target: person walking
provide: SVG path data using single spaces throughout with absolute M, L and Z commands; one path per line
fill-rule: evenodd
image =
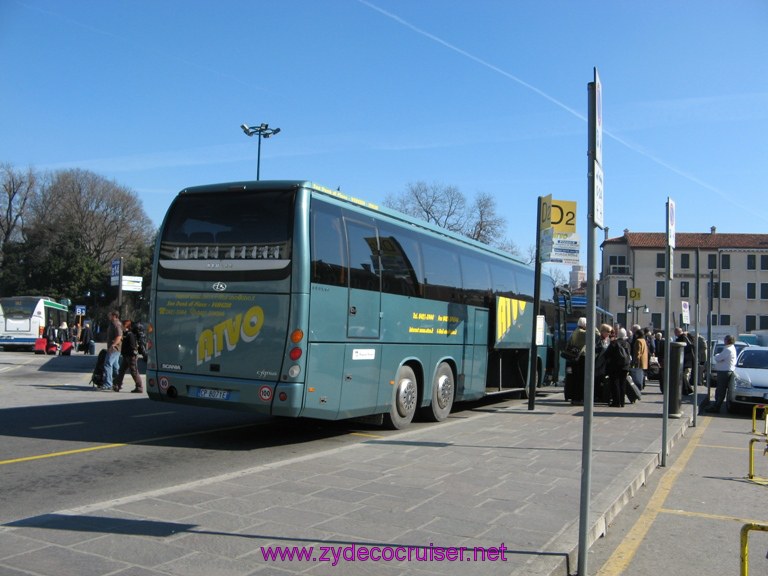
M 113 388 L 113 381 L 119 370 L 121 351 L 123 330 L 119 318 L 119 311 L 113 310 L 110 314 L 110 320 L 107 332 L 107 353 L 104 365 L 104 383 L 100 389 L 104 391 L 111 391 Z
M 735 341 L 733 335 L 726 335 L 724 339 L 725 346 L 722 351 L 714 356 L 715 362 L 715 369 L 717 372 L 717 380 L 714 404 L 710 404 L 706 409 L 706 412 L 719 413 L 728 391 L 728 387 L 736 366 L 736 360 L 737 356 L 734 344 Z
M 131 393 L 143 393 L 143 385 L 137 362 L 139 354 L 137 337 L 134 331 L 130 320 L 123 321 L 123 331 L 121 347 L 121 353 L 122 359 L 120 366 L 114 385 L 114 391 L 119 392 L 121 389 L 125 373 L 129 371 L 134 381 L 135 386 Z

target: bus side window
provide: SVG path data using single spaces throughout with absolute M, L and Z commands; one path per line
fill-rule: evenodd
M 340 209 L 315 201 L 312 206 L 311 235 L 311 281 L 327 285 L 346 286 L 346 250 Z
M 383 291 L 388 293 L 409 296 L 420 296 L 422 280 L 421 265 L 421 256 L 417 241 L 404 230 L 379 223 L 379 231 L 382 265 L 382 275 Z
M 426 241 L 422 243 L 422 250 L 424 259 L 425 277 L 425 297 L 443 301 L 456 302 L 461 299 L 462 287 L 458 255 L 455 250 L 451 250 L 443 246 Z
M 471 253 L 462 251 L 461 256 L 461 268 L 464 294 L 466 303 L 475 306 L 487 306 L 487 294 L 488 290 L 491 285 L 491 278 L 490 269 L 488 261 L 479 254 Z
M 377 232 L 372 222 L 368 223 L 346 219 L 346 226 L 348 238 L 350 277 L 350 288 L 378 291 L 381 289 L 380 276 L 379 249 Z

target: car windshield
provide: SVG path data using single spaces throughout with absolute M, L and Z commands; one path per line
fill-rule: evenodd
M 747 349 L 739 356 L 738 363 L 738 367 L 743 368 L 749 368 L 768 369 L 768 350 L 751 350 Z

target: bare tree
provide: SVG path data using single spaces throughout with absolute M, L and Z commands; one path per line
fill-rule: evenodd
M 436 183 L 430 184 L 420 181 L 408 185 L 406 191 L 401 194 L 388 196 L 384 201 L 384 205 L 412 216 L 420 218 L 444 228 L 455 232 L 464 233 L 467 221 L 466 206 L 466 201 L 462 193 L 455 186 L 444 186 Z
M 0 177 L 2 181 L 3 194 L 2 199 L 2 214 L 0 218 L 0 246 L 21 234 L 25 215 L 29 204 L 36 194 L 37 177 L 34 171 L 30 168 L 25 172 L 14 169 L 11 164 L 5 163 L 0 166 Z
M 100 264 L 106 266 L 114 258 L 134 252 L 150 242 L 153 232 L 153 227 L 136 194 L 127 188 L 87 170 L 73 169 L 55 173 L 44 184 L 34 205 L 36 225 L 77 235 L 83 251 Z
M 472 204 L 468 206 L 467 200 L 457 187 L 419 181 L 408 185 L 407 189 L 401 194 L 390 195 L 384 200 L 384 205 L 431 223 L 509 252 L 519 256 L 519 251 L 515 243 L 503 237 L 506 225 L 506 219 L 497 213 L 495 199 L 488 193 L 478 193 Z

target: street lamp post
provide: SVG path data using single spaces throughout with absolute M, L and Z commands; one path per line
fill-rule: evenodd
M 627 313 L 632 313 L 632 325 L 636 324 L 636 315 L 638 310 L 642 309 L 642 313 L 649 313 L 650 311 L 647 305 L 643 304 L 636 305 L 630 304 L 627 307 Z
M 270 128 L 267 123 L 263 123 L 257 127 L 251 127 L 246 124 L 242 124 L 241 128 L 246 135 L 250 137 L 256 134 L 258 138 L 257 165 L 257 180 L 260 180 L 260 161 L 261 139 L 264 138 L 268 138 L 279 133 L 281 129 L 279 128 Z

